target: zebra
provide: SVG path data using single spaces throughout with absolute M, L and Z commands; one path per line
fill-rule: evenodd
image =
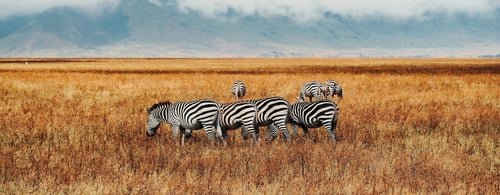
M 339 107 L 333 102 L 329 100 L 321 100 L 313 102 L 298 102 L 290 106 L 289 111 L 289 121 L 292 125 L 294 135 L 297 135 L 297 125 L 301 127 L 306 137 L 308 133 L 308 128 L 316 128 L 324 126 L 330 136 L 331 140 L 335 141 L 335 134 L 337 123 L 337 119 L 339 111 Z
M 225 138 L 227 137 L 227 131 L 236 129 L 240 127 L 242 128 L 242 132 L 248 132 L 252 137 L 254 141 L 258 141 L 258 137 L 256 129 L 258 129 L 255 122 L 257 113 L 256 107 L 252 103 L 248 102 L 240 101 L 242 102 L 237 102 L 221 104 L 219 106 L 219 114 L 217 120 L 217 134 L 221 136 L 223 143 L 226 144 Z M 247 138 L 244 136 L 245 140 Z
M 246 87 L 244 82 L 240 80 L 238 80 L 234 82 L 231 89 L 232 94 L 236 97 L 236 101 L 241 101 L 243 97 L 246 93 Z
M 324 94 L 324 87 L 321 82 L 317 81 L 315 81 L 305 82 L 301 89 L 299 95 L 298 99 L 300 102 L 304 102 L 305 101 L 305 97 L 309 97 L 309 101 L 312 101 L 312 97 L 315 97 L 316 100 L 320 100 L 322 95 Z
M 281 97 L 275 96 L 277 97 L 272 97 L 260 99 L 247 100 L 256 106 L 257 111 L 257 115 L 256 122 L 257 126 L 268 126 L 267 132 L 269 138 L 274 139 L 277 137 L 278 132 L 276 128 L 279 128 L 283 134 L 284 138 L 289 141 L 290 135 L 289 131 L 286 125 L 288 114 L 288 109 L 290 105 L 288 101 Z M 274 130 L 269 128 L 273 125 L 277 126 Z M 246 137 L 245 132 L 246 131 L 242 131 L 243 137 Z
M 182 133 L 180 142 L 182 146 L 191 136 L 191 130 L 197 130 L 203 128 L 210 139 L 215 141 L 216 137 L 214 131 L 219 110 L 219 106 L 216 102 L 209 100 L 196 100 L 194 101 L 172 103 L 168 101 L 155 104 L 151 107 L 147 109 L 148 114 L 147 129 L 147 136 L 151 137 L 155 135 L 157 130 L 159 127 L 161 122 L 169 123 L 173 129 L 173 134 L 174 140 L 176 139 L 179 131 Z
M 330 94 L 332 98 L 336 95 L 340 98 L 338 99 L 342 99 L 342 88 L 340 84 L 333 80 L 326 80 L 325 84 L 323 88 L 325 89 L 324 92 L 324 96 L 326 99 Z

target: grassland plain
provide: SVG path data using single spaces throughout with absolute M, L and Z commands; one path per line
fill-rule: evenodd
M 500 60 L 496 59 L 0 59 L 0 194 L 93 193 L 103 194 L 146 193 L 151 194 L 212 193 L 316 194 L 359 193 L 477 193 L 500 194 Z M 216 146 L 209 141 L 202 131 L 195 131 L 193 139 L 182 148 L 172 139 L 170 126 L 162 125 L 156 137 L 148 138 L 145 133 L 146 108 L 160 101 L 175 101 L 207 98 L 222 102 L 231 102 L 230 85 L 236 79 L 244 80 L 248 88 L 247 99 L 281 95 L 293 103 L 302 84 L 307 81 L 333 79 L 341 83 L 344 90 L 344 100 L 333 99 L 341 106 L 337 131 L 338 142 L 331 143 L 324 128 L 310 130 L 313 138 L 306 138 L 301 134 L 289 144 L 280 139 L 270 142 L 264 141 L 258 146 L 242 141 L 239 130 L 230 132 L 230 144 L 226 147 Z

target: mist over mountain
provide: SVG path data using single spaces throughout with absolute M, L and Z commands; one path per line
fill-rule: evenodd
M 356 5 L 333 6 L 329 7 L 321 1 L 312 1 L 308 4 L 293 6 L 282 1 L 277 1 L 270 5 L 261 3 L 252 6 L 239 1 L 221 1 L 214 5 L 210 4 L 204 5 L 196 1 L 148 0 L 110 1 L 100 0 L 111 6 L 96 13 L 73 5 L 54 6 L 38 12 L 0 17 L 0 57 L 361 57 L 476 57 L 486 55 L 497 55 L 500 51 L 500 5 L 490 6 L 479 6 L 466 5 L 453 7 L 439 11 L 442 5 L 438 4 L 433 7 L 415 7 L 413 12 L 406 5 L 387 11 L 379 9 L 374 11 L 368 6 L 359 8 L 365 11 L 353 11 Z M 392 2 L 387 0 L 377 0 L 381 2 Z

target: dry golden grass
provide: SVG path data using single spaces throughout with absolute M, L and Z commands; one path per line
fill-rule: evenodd
M 451 59 L 0 59 L 0 172 L 0 194 L 93 193 L 101 194 L 144 193 L 153 194 L 164 193 L 263 193 L 267 194 L 344 193 L 479 193 L 500 194 L 500 60 Z M 271 143 L 264 142 L 258 147 L 242 141 L 239 130 L 230 132 L 231 142 L 228 147 L 214 146 L 201 131 L 195 131 L 193 139 L 184 147 L 179 147 L 172 138 L 169 126 L 162 125 L 156 137 L 147 139 L 145 131 L 146 108 L 160 101 L 175 101 L 208 98 L 222 102 L 231 102 L 230 85 L 236 79 L 244 80 L 249 90 L 245 99 L 280 95 L 292 102 L 304 81 L 333 79 L 342 83 L 345 98 L 339 102 L 340 111 L 336 145 L 330 142 L 324 128 L 310 130 L 315 139 L 306 139 L 301 135 L 289 144 L 279 139 Z

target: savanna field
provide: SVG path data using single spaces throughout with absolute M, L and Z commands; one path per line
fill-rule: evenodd
M 54 193 L 87 194 L 207 194 L 340 194 L 405 193 L 500 194 L 500 59 L 0 59 L 0 194 L 50 194 Z M 235 100 L 230 91 L 232 82 L 239 79 L 245 81 L 248 90 L 245 99 L 281 96 L 294 104 L 303 83 L 308 81 L 333 79 L 342 84 L 344 99 L 332 98 L 340 107 L 337 130 L 337 142 L 331 142 L 324 128 L 310 129 L 311 137 L 305 138 L 302 131 L 287 144 L 280 136 L 272 142 L 264 139 L 257 145 L 241 138 L 241 130 L 229 131 L 229 145 L 225 146 L 213 144 L 202 130 L 195 131 L 192 139 L 182 147 L 173 139 L 170 125 L 162 124 L 156 137 L 146 137 L 147 108 L 158 102 L 210 99 L 220 102 L 230 102 Z

